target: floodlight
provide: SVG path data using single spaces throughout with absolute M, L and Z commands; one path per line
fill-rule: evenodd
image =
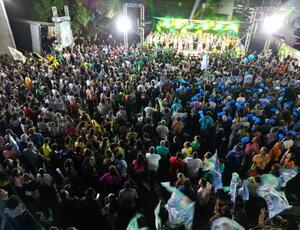
M 271 34 L 279 30 L 283 25 L 284 19 L 284 15 L 276 14 L 273 15 L 268 17 L 267 16 L 264 20 L 263 27 L 264 31 L 268 33 L 269 34 Z
M 126 33 L 130 30 L 132 25 L 131 24 L 130 20 L 127 16 L 121 15 L 123 16 L 119 16 L 117 19 L 117 28 L 120 32 L 125 33 Z

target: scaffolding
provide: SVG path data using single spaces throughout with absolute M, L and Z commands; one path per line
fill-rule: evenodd
M 123 6 L 123 14 L 124 16 L 128 16 L 128 8 L 132 8 L 139 9 L 140 11 L 140 16 L 137 20 L 137 27 L 138 31 L 137 31 L 140 37 L 140 43 L 143 44 L 144 44 L 145 28 L 145 9 L 143 4 L 133 3 L 124 3 Z M 128 45 L 128 34 L 126 33 L 124 33 L 124 44 Z

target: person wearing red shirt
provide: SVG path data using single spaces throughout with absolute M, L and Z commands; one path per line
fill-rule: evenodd
M 26 117 L 30 117 L 30 119 L 33 115 L 33 110 L 30 108 L 28 103 L 25 103 L 23 107 L 22 108 L 23 112 L 24 112 Z
M 145 157 L 142 153 L 138 153 L 140 154 L 137 154 L 137 159 L 135 159 L 132 163 L 132 168 L 134 172 L 135 178 L 137 181 L 137 183 L 144 181 L 145 181 L 146 177 L 147 161 Z
M 184 170 L 185 163 L 181 158 L 181 153 L 179 152 L 177 152 L 176 156 L 171 156 L 169 160 L 170 163 L 169 172 L 171 175 L 174 175 L 179 172 L 183 172 Z

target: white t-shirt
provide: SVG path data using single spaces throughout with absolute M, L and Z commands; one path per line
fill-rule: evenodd
M 168 139 L 168 135 L 169 131 L 168 127 L 167 127 L 163 125 L 159 125 L 156 129 L 156 133 L 157 132 L 159 137 L 162 139 L 166 140 Z
M 246 100 L 245 97 L 238 97 L 237 100 L 238 102 L 245 103 Z
M 152 117 L 152 115 L 154 111 L 154 109 L 152 107 L 148 106 L 144 109 L 144 110 L 146 114 L 146 117 Z
M 161 158 L 162 157 L 158 154 L 156 154 L 146 153 L 146 157 L 148 165 L 148 170 L 153 171 L 157 171 L 159 167 L 159 161 Z
M 187 172 L 188 176 L 192 178 L 196 178 L 198 175 L 198 170 L 203 167 L 203 165 L 201 159 L 194 159 L 190 156 L 189 156 L 184 159 L 184 160 L 186 163 L 187 168 Z

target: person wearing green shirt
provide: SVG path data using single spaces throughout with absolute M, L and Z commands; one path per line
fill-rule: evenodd
M 137 61 L 137 71 L 138 73 L 141 72 L 142 69 L 144 64 L 142 60 L 138 60 L 140 61 Z
M 167 164 L 169 155 L 169 150 L 166 146 L 165 147 L 166 143 L 163 139 L 160 143 L 160 145 L 156 147 L 156 153 L 160 155 L 161 157 L 161 162 L 163 165 Z
M 192 141 L 191 146 L 193 150 L 193 151 L 197 151 L 198 152 L 200 148 L 201 144 L 200 142 L 201 138 L 198 134 L 196 137 L 195 135 L 193 142 Z

